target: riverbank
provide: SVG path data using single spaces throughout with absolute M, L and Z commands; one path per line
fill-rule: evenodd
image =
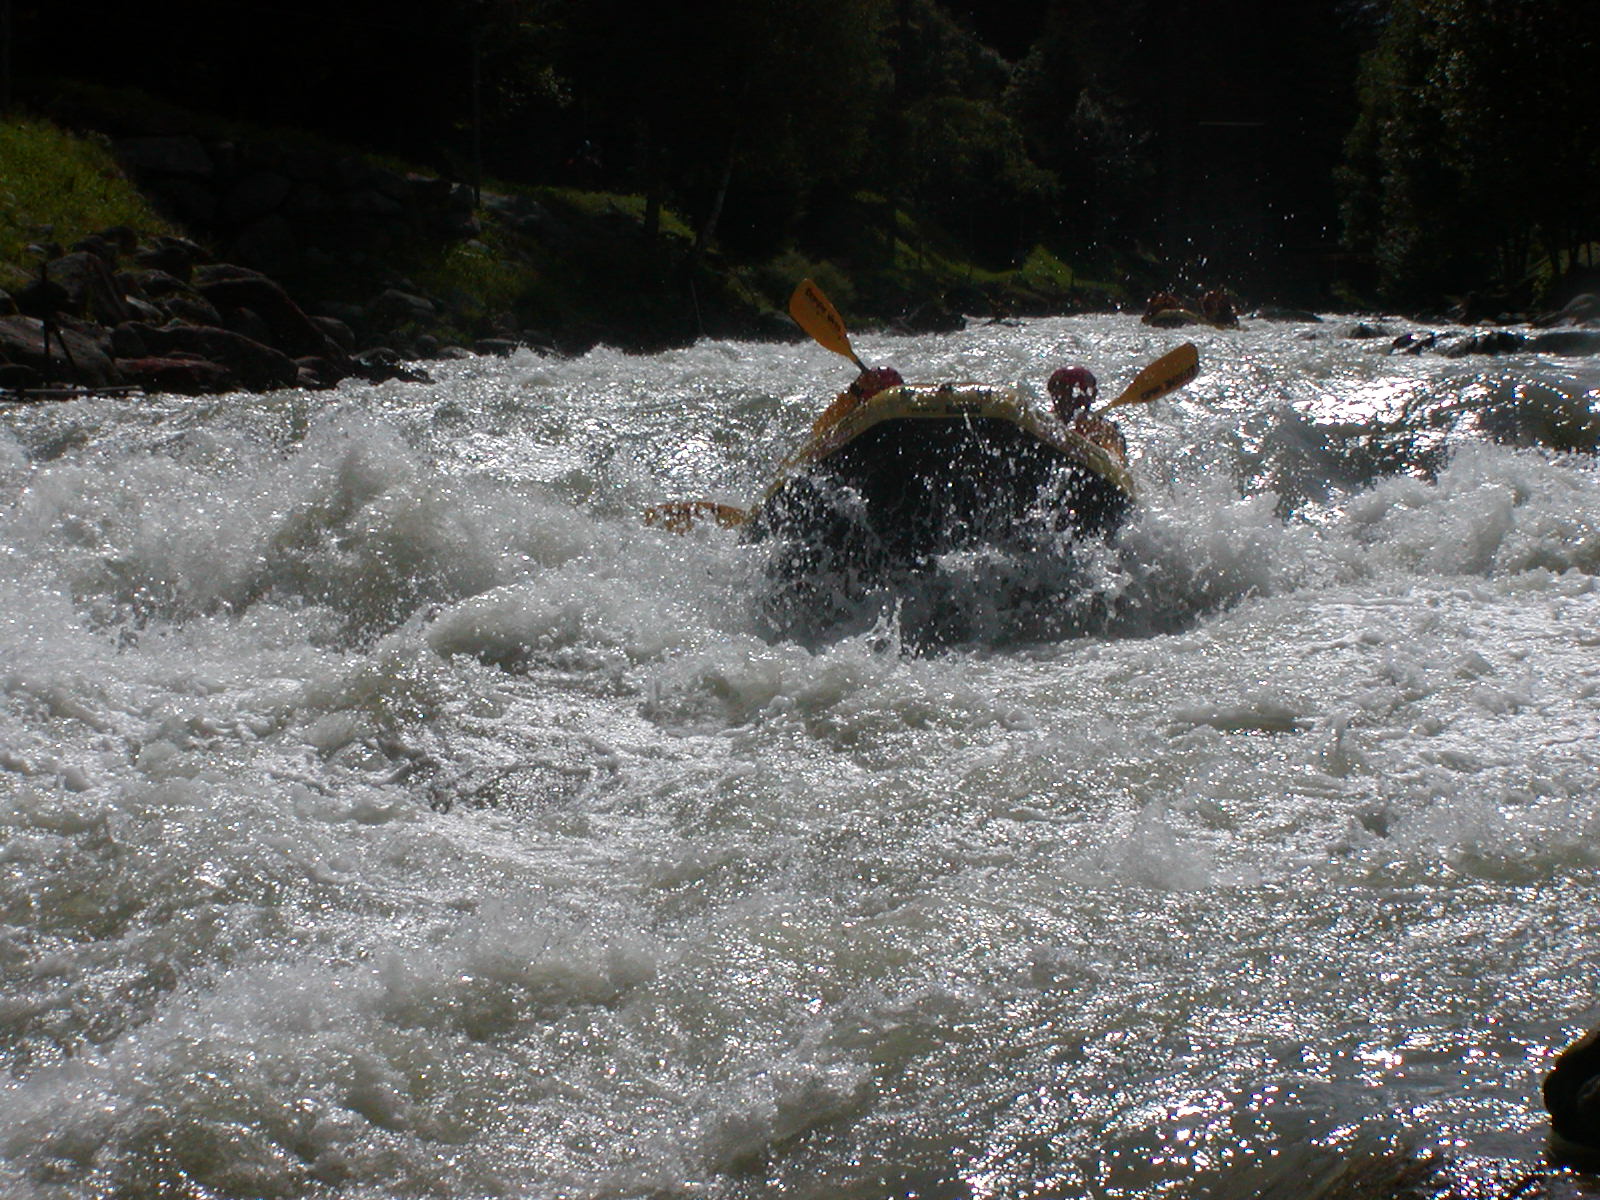
M 290 132 L 240 128 L 166 106 L 78 87 L 46 98 L 50 116 L 7 121 L 0 147 L 6 178 L 18 181 L 0 233 L 0 386 L 14 392 L 83 387 L 195 392 L 334 384 L 351 375 L 382 378 L 396 363 L 504 351 L 519 344 L 571 355 L 601 343 L 644 354 L 711 336 L 785 340 L 800 336 L 784 312 L 788 293 L 801 276 L 818 278 L 854 328 L 930 332 L 958 329 L 972 312 L 1004 317 L 1115 309 L 1130 300 L 1126 287 L 1085 278 L 1040 246 L 1013 269 L 991 272 L 965 260 L 933 230 L 890 220 L 883 201 L 863 194 L 844 202 L 838 226 L 855 232 L 813 254 L 794 247 L 768 260 L 735 262 L 698 243 L 694 231 L 670 211 L 649 212 L 643 198 L 552 187 L 471 186 Z M 887 225 L 902 232 L 893 246 L 860 231 Z

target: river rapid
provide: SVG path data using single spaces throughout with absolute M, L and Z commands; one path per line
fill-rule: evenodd
M 963 612 L 962 637 L 936 651 L 908 644 L 895 601 L 832 636 L 778 637 L 764 607 L 763 551 L 714 526 L 678 536 L 640 524 L 644 505 L 694 496 L 748 504 L 851 369 L 818 346 L 710 342 L 655 356 L 510 357 L 430 366 L 439 382 L 198 399 L 98 400 L 9 410 L 0 436 L 0 1191 L 9 1197 L 768 1198 L 1249 1196 L 1278 1167 L 1390 1143 L 1534 1161 L 1545 1137 L 1537 1086 L 1554 1053 L 1600 1015 L 1600 488 L 1594 359 L 1396 357 L 1332 320 L 1197 332 L 1202 375 L 1178 395 L 1123 413 L 1141 503 L 1114 545 L 1081 552 L 1012 612 L 992 561 L 946 562 L 930 604 Z M 1107 393 L 1188 335 L 1107 316 L 977 326 L 947 337 L 857 337 L 856 351 L 919 382 L 966 378 L 1038 388 L 1053 366 L 1083 361 Z

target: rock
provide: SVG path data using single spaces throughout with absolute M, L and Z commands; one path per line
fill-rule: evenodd
M 74 322 L 55 325 L 52 330 L 49 354 L 45 351 L 43 322 L 33 316 L 0 317 L 0 359 L 34 368 L 48 382 L 69 382 L 92 386 L 113 386 L 122 380 L 109 354 L 109 340 L 94 336 L 92 328 Z
M 162 271 L 182 282 L 191 279 L 196 264 L 203 262 L 207 257 L 206 253 L 199 245 L 185 238 L 170 236 L 158 236 L 146 247 L 136 252 L 134 256 L 135 263 L 143 268 Z
M 1562 309 L 1541 315 L 1530 322 L 1537 327 L 1548 327 L 1554 325 L 1574 325 L 1581 324 L 1600 318 L 1600 296 L 1590 293 L 1582 293 L 1570 299 Z
M 206 271 L 198 276 L 198 292 L 223 315 L 247 311 L 253 313 L 266 329 L 266 336 L 255 336 L 292 357 L 319 356 L 344 357 L 344 349 L 302 310 L 281 286 L 267 277 L 253 272 L 228 275 Z
M 224 327 L 261 343 L 284 349 L 275 342 L 272 330 L 261 316 L 249 308 L 232 308 L 218 311 L 222 313 Z
M 1561 1052 L 1542 1084 L 1542 1099 L 1550 1115 L 1556 1150 L 1568 1156 L 1581 1156 L 1593 1160 L 1600 1157 L 1600 1028 L 1588 1033 Z
M 1444 357 L 1455 358 L 1471 355 L 1493 355 L 1516 352 L 1526 348 L 1527 340 L 1524 335 L 1504 330 L 1494 330 L 1450 341 L 1439 351 Z
M 219 217 L 230 224 L 245 225 L 260 219 L 277 210 L 284 204 L 294 185 L 289 179 L 273 171 L 257 170 L 246 175 L 236 181 L 223 197 L 219 209 Z
M 177 353 L 204 358 L 228 368 L 243 386 L 253 392 L 295 386 L 299 370 L 293 360 L 281 352 L 237 333 L 218 327 L 195 325 L 172 324 L 159 329 L 134 325 L 153 355 L 172 358 Z
M 124 303 L 130 319 L 150 323 L 158 323 L 166 318 L 159 307 L 149 301 L 135 297 L 124 297 Z
M 278 271 L 292 266 L 299 254 L 299 244 L 289 223 L 281 214 L 272 213 L 248 225 L 237 234 L 233 242 L 234 248 L 239 257 L 247 262 L 256 264 L 267 270 Z
M 1572 329 L 1547 332 L 1536 335 L 1529 341 L 1529 348 L 1535 352 L 1563 356 L 1590 355 L 1600 353 L 1600 331 Z
M 514 340 L 502 338 L 484 338 L 476 341 L 472 347 L 477 354 L 485 356 L 510 357 L 521 347 L 521 343 Z
M 336 361 L 324 357 L 307 356 L 295 359 L 298 372 L 299 386 L 312 390 L 332 388 L 351 374 L 351 360 L 344 356 Z
M 0 316 L 9 316 L 16 315 L 19 311 L 15 300 L 10 293 L 0 289 Z
M 17 391 L 38 387 L 43 384 L 43 376 L 33 367 L 15 363 L 0 363 L 0 390 Z
M 117 268 L 120 251 L 116 243 L 102 235 L 95 234 L 81 239 L 70 247 L 71 251 L 89 253 L 100 259 L 112 272 Z
M 144 338 L 139 332 L 137 324 L 130 322 L 118 325 L 110 331 L 110 350 L 115 359 L 140 359 L 148 356 L 148 348 Z
M 42 317 L 47 312 L 64 312 L 77 317 L 88 317 L 108 325 L 127 319 L 128 315 L 111 270 L 98 254 L 87 251 L 77 251 L 44 263 L 43 277 L 18 293 L 18 302 L 23 311 Z
M 1202 324 L 1203 320 L 1198 314 L 1182 309 L 1161 309 L 1142 318 L 1142 323 L 1161 328 L 1176 328 Z
M 123 138 L 112 145 L 113 155 L 127 168 L 136 174 L 149 173 L 203 177 L 211 177 L 215 168 L 212 159 L 199 139 L 189 135 Z
M 1347 338 L 1355 339 L 1391 338 L 1395 336 L 1392 330 L 1386 326 L 1370 324 L 1362 322 L 1350 328 L 1346 333 Z
M 366 306 L 365 315 L 368 321 L 381 326 L 430 322 L 436 314 L 436 307 L 432 301 L 420 296 L 410 294 L 397 288 L 390 288 L 383 291 Z
M 221 326 L 223 322 L 221 316 L 214 307 L 197 294 L 182 292 L 168 296 L 160 302 L 159 307 L 166 316 L 198 326 Z
M 1424 350 L 1434 347 L 1437 343 L 1438 339 L 1436 334 L 1432 332 L 1421 332 L 1413 331 L 1402 335 L 1394 340 L 1390 348 L 1390 353 L 1420 354 Z
M 174 354 L 170 356 L 116 359 L 116 365 L 125 379 L 142 387 L 145 391 L 191 395 L 211 394 L 235 389 L 240 385 L 237 377 L 224 365 L 193 355 Z
M 217 212 L 217 197 L 213 188 L 198 180 L 175 176 L 157 178 L 147 183 L 144 188 L 161 209 L 185 224 L 206 228 L 215 224 Z
M 328 339 L 348 353 L 354 353 L 356 346 L 356 338 L 350 326 L 343 321 L 331 316 L 313 316 L 308 318 Z
M 396 379 L 412 382 L 432 383 L 432 379 L 425 371 L 405 364 L 394 350 L 384 347 L 375 347 L 353 357 L 357 374 L 373 383 Z
M 124 273 L 130 282 L 124 286 L 124 295 L 132 293 L 137 289 L 137 294 L 148 300 L 156 300 L 176 294 L 198 295 L 190 285 L 182 279 L 163 270 L 153 268 Z

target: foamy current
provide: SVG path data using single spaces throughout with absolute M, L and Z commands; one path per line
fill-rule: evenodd
M 1600 369 L 1589 359 L 1399 357 L 1329 321 L 1198 332 L 1203 374 L 1180 395 L 1124 413 L 1142 503 L 1116 542 L 1030 580 L 1026 612 L 994 580 L 1027 565 L 952 560 L 927 596 L 891 597 L 836 637 L 778 638 L 763 613 L 762 551 L 715 527 L 675 536 L 640 524 L 644 505 L 684 497 L 748 503 L 851 370 L 818 346 L 708 342 L 659 356 L 518 357 L 432 366 L 440 382 L 196 400 L 88 401 L 7 411 L 0 437 L 0 1192 L 15 1197 L 818 1198 L 1237 1195 L 1284 1156 L 1399 1140 L 1471 1155 L 1536 1158 L 1545 1136 L 1537 1085 L 1554 1052 L 1600 1016 L 1600 479 L 1593 456 Z M 1084 361 L 1107 393 L 1188 335 L 1098 316 L 978 327 L 942 338 L 856 338 L 857 352 L 917 380 L 1040 384 L 1053 366 Z M 902 621 L 915 605 L 962 613 L 964 635 L 939 653 L 907 649 Z

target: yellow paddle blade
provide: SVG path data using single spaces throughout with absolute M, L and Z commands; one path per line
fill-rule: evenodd
M 797 286 L 789 301 L 789 310 L 792 317 L 813 339 L 826 348 L 851 360 L 861 371 L 866 369 L 853 352 L 842 318 L 819 288 L 810 279 L 805 279 Z
M 1103 412 L 1124 405 L 1149 402 L 1180 388 L 1197 376 L 1199 369 L 1198 350 L 1192 342 L 1183 345 L 1154 361 L 1139 372 L 1119 396 L 1096 411 Z
M 751 515 L 748 511 L 729 505 L 707 500 L 665 502 L 647 507 L 643 513 L 644 524 L 663 528 L 672 533 L 685 533 L 703 518 L 710 518 L 725 529 L 747 523 Z

